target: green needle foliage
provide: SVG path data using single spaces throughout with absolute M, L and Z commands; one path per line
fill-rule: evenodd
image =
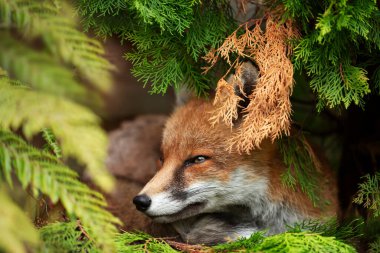
M 136 49 L 126 54 L 126 59 L 132 61 L 133 65 L 132 73 L 145 84 L 151 84 L 151 92 L 164 94 L 170 86 L 177 88 L 181 86 L 186 86 L 192 89 L 198 94 L 205 94 L 206 90 L 210 88 L 210 76 L 202 76 L 202 64 L 201 57 L 213 47 L 218 46 L 236 25 L 231 16 L 227 1 L 203 1 L 187 0 L 143 1 L 139 0 L 131 1 L 102 1 L 98 0 L 84 1 L 76 1 L 78 11 L 84 18 L 83 22 L 85 28 L 93 28 L 99 36 L 107 37 L 113 34 L 120 36 L 121 41 L 128 40 L 132 42 Z
M 336 240 L 334 237 L 325 237 L 318 234 L 311 233 L 305 232 L 299 233 L 286 233 L 272 236 L 264 239 L 263 242 L 256 246 L 252 251 L 255 252 L 281 253 L 292 252 L 321 252 L 342 252 L 346 253 L 357 252 L 353 247 Z
M 310 86 L 316 94 L 319 100 L 317 107 L 320 111 L 325 106 L 332 108 L 342 104 L 347 108 L 353 103 L 360 106 L 364 106 L 364 97 L 378 86 L 378 77 L 376 77 L 374 68 L 380 64 L 378 55 L 380 48 L 380 11 L 375 0 L 362 0 L 348 1 L 344 0 L 332 1 L 315 1 L 281 0 L 285 7 L 284 18 L 291 18 L 300 24 L 302 35 L 299 41 L 295 42 L 294 63 L 297 69 L 305 71 L 310 78 Z
M 351 242 L 355 239 L 363 236 L 363 231 L 365 224 L 362 219 L 356 219 L 349 221 L 338 221 L 335 217 L 330 219 L 322 222 L 317 220 L 307 220 L 289 227 L 288 232 L 294 232 L 298 233 L 308 231 L 313 233 L 317 233 L 323 236 L 331 237 L 335 237 L 337 240 L 342 241 Z
M 327 252 L 336 252 L 349 253 L 356 252 L 353 247 L 337 240 L 333 237 L 328 237 L 317 234 L 318 233 L 304 232 L 284 233 L 272 236 L 264 237 L 262 232 L 251 234 L 250 238 L 242 239 L 232 242 L 212 247 L 208 247 L 199 245 L 187 245 L 187 252 L 202 252 L 206 253 L 215 252 L 223 253 L 232 252 L 269 252 L 273 253 L 278 252 L 306 252 L 324 253 Z M 173 249 L 165 240 L 157 239 L 145 234 L 137 233 L 124 233 L 116 236 L 116 242 L 118 246 L 118 252 L 122 253 L 133 252 L 166 252 L 170 253 L 179 251 Z
M 170 85 L 177 88 L 181 85 L 189 87 L 201 94 L 206 90 L 213 87 L 214 82 L 209 81 L 221 77 L 219 71 L 202 76 L 202 57 L 212 48 L 217 48 L 223 41 L 238 25 L 231 19 L 231 13 L 225 1 L 166 0 L 162 1 L 123 1 L 77 0 L 77 8 L 83 19 L 84 27 L 94 29 L 99 36 L 106 37 L 117 34 L 122 41 L 129 40 L 135 45 L 135 50 L 126 54 L 126 59 L 133 63 L 132 73 L 145 84 L 151 83 L 151 93 L 165 93 Z M 337 1 L 321 1 L 280 0 L 272 2 L 274 6 L 283 5 L 282 20 L 292 19 L 301 32 L 300 40 L 294 41 L 294 63 L 298 71 L 305 71 L 309 78 L 309 84 L 319 99 L 318 109 L 337 107 L 342 104 L 347 108 L 352 103 L 363 106 L 365 95 L 379 88 L 378 70 L 373 69 L 379 64 L 380 36 L 380 12 L 375 0 Z
M 264 233 L 265 232 L 257 232 L 252 234 L 249 238 L 243 238 L 239 239 L 236 241 L 224 244 L 222 244 L 212 247 L 212 249 L 216 252 L 231 252 L 238 251 L 243 249 L 247 249 L 247 251 L 253 247 L 263 242 L 264 238 L 265 238 Z

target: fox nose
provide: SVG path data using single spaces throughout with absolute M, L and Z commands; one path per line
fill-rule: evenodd
M 144 194 L 142 195 L 138 195 L 134 197 L 133 202 L 135 205 L 137 209 L 137 210 L 142 211 L 146 211 L 148 209 L 151 204 L 151 198 Z

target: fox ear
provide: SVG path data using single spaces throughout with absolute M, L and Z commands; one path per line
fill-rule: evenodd
M 229 76 L 226 81 L 231 84 L 234 88 L 236 94 L 243 99 L 239 102 L 239 112 L 242 109 L 247 107 L 250 101 L 248 96 L 252 94 L 256 84 L 259 77 L 259 72 L 257 67 L 250 61 L 246 61 L 240 65 L 237 69 L 235 74 Z
M 175 91 L 176 101 L 176 106 L 180 106 L 184 105 L 189 101 L 194 98 L 195 98 L 195 96 L 192 91 L 187 88 L 188 87 L 183 86 L 181 87 Z

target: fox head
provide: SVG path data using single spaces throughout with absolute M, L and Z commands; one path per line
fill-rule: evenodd
M 271 160 L 271 146 L 264 143 L 261 150 L 257 150 L 252 155 L 240 154 L 234 151 L 228 152 L 226 142 L 235 131 L 224 124 L 211 125 L 210 119 L 213 106 L 211 101 L 198 99 L 193 99 L 177 109 L 167 121 L 163 134 L 161 150 L 161 157 L 156 175 L 148 182 L 139 194 L 133 201 L 137 208 L 155 221 L 168 223 L 205 213 L 221 212 L 230 206 L 242 205 L 252 200 L 246 189 L 249 185 L 249 192 L 256 191 L 258 196 L 267 192 L 268 183 L 267 178 L 268 172 L 264 169 Z M 258 71 L 251 63 L 245 63 L 240 74 L 245 90 L 252 90 L 256 82 Z

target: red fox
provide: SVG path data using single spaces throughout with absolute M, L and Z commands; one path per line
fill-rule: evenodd
M 305 194 L 299 190 L 292 190 L 283 185 L 281 181 L 281 176 L 286 169 L 276 144 L 268 140 L 263 142 L 260 149 L 253 150 L 250 154 L 240 154 L 234 151 L 228 152 L 226 146 L 226 141 L 233 133 L 234 129 L 224 124 L 218 124 L 213 126 L 210 122 L 210 112 L 213 106 L 211 101 L 199 99 L 193 99 L 184 105 L 178 108 L 168 120 L 164 130 L 161 149 L 162 154 L 156 174 L 133 200 L 137 208 L 156 222 L 163 223 L 169 223 L 179 234 L 184 242 L 210 245 L 236 239 L 240 237 L 249 237 L 253 232 L 264 230 L 268 235 L 282 232 L 286 230 L 286 226 L 311 218 L 335 216 L 337 209 L 337 192 L 335 179 L 327 169 L 320 167 L 322 176 L 319 180 L 322 197 L 331 203 L 325 208 L 315 207 Z M 245 86 L 254 87 L 259 72 L 251 63 L 247 62 L 243 65 L 240 78 Z

